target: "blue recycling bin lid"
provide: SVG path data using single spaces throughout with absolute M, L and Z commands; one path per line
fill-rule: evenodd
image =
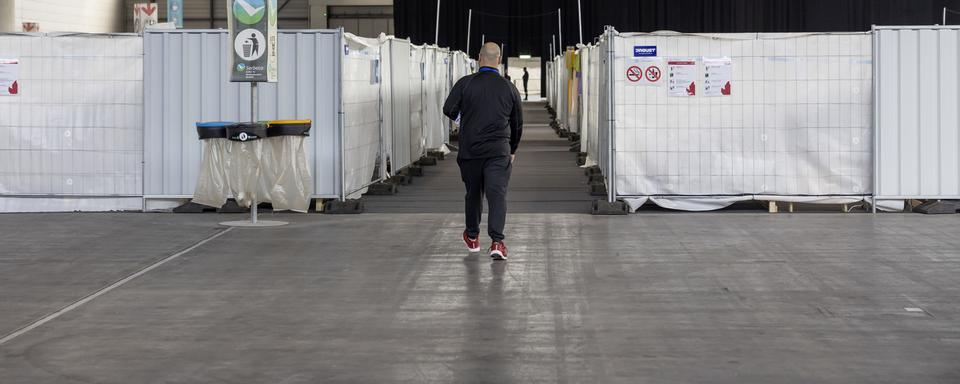
M 226 127 L 234 123 L 230 122 L 216 121 L 218 122 L 197 122 L 196 125 L 197 132 L 200 140 L 218 138 L 227 138 Z

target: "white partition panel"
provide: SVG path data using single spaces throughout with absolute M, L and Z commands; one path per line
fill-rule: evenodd
M 872 93 L 871 37 L 868 33 L 807 34 L 738 34 L 688 35 L 672 34 L 624 34 L 614 37 L 615 60 L 610 70 L 614 82 L 613 95 L 615 104 L 614 159 L 616 196 L 763 196 L 763 200 L 779 200 L 786 196 L 825 197 L 862 197 L 871 193 Z M 633 85 L 627 78 L 627 68 L 640 62 L 634 55 L 634 46 L 657 46 L 657 57 L 695 62 L 696 96 L 670 97 L 666 82 L 658 86 Z M 704 94 L 704 58 L 729 58 L 732 62 L 731 92 L 728 96 L 710 97 Z M 669 68 L 660 68 L 666 80 Z
M 384 135 L 380 107 L 380 91 L 381 87 L 380 66 L 380 41 L 376 39 L 358 37 L 346 32 L 344 36 L 344 51 L 342 73 L 342 91 L 344 114 L 343 130 L 344 134 L 343 148 L 344 164 L 344 194 L 349 198 L 358 198 L 367 191 L 367 186 L 382 179 L 383 173 L 381 169 L 382 144 Z
M 875 110 L 876 124 L 875 170 L 876 174 L 876 200 L 912 199 L 960 199 L 960 26 L 898 26 L 894 27 L 875 27 L 874 73 L 876 77 L 877 89 Z
M 151 30 L 144 34 L 144 103 L 144 195 L 149 199 L 188 198 L 193 195 L 200 166 L 202 147 L 195 130 L 195 123 L 202 121 L 250 121 L 250 89 L 248 83 L 229 83 L 226 55 L 229 43 L 226 30 Z M 281 31 L 279 35 L 279 82 L 259 84 L 259 118 L 263 120 L 284 119 L 312 119 L 313 124 L 307 144 L 308 158 L 314 180 L 314 197 L 334 198 L 340 195 L 339 103 L 340 77 L 338 70 L 343 49 L 338 30 L 314 30 L 310 31 Z
M 384 101 L 384 116 L 389 117 L 384 119 L 385 124 L 389 122 L 392 134 L 391 139 L 391 171 L 395 172 L 408 166 L 416 159 L 411 156 L 411 142 L 412 132 L 410 112 L 411 106 L 411 45 L 408 40 L 390 39 L 386 45 L 390 47 L 390 54 L 389 67 L 384 63 L 383 71 L 389 72 L 389 82 L 384 75 L 384 84 L 389 84 L 389 98 Z
M 409 71 L 410 85 L 410 125 L 411 131 L 410 150 L 410 154 L 412 161 L 419 160 L 425 153 L 424 121 L 423 117 L 424 113 L 424 83 L 426 82 L 425 63 L 425 50 L 423 46 L 412 46 L 410 52 L 410 64 Z
M 39 34 L 0 34 L 0 59 L 13 59 L 19 62 L 18 95 L 0 96 L 0 212 L 91 210 L 95 211 L 140 209 L 142 205 L 142 60 L 143 46 L 139 35 Z

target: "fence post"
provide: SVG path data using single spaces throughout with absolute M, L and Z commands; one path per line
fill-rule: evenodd
M 608 169 L 607 182 L 608 202 L 612 204 L 616 199 L 616 182 L 615 159 L 616 155 L 615 136 L 615 91 L 615 79 L 613 70 L 615 57 L 614 30 L 611 26 L 605 26 L 607 55 L 608 61 L 606 71 L 607 75 L 608 99 L 608 122 L 607 126 L 608 132 Z

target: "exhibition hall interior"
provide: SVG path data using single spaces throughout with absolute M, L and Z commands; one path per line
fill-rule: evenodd
M 960 0 L 0 0 L 0 384 L 150 383 L 960 383 Z

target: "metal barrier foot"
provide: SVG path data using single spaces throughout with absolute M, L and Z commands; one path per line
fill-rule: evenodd
M 584 172 L 586 176 L 598 175 L 602 173 L 601 169 L 599 168 L 600 167 L 595 165 L 587 168 L 586 167 Z
M 591 183 L 590 186 L 590 192 L 591 196 L 607 196 L 607 190 L 605 184 L 601 181 L 602 182 L 595 183 Z
M 437 160 L 444 160 L 445 158 L 445 153 L 441 151 L 431 151 L 429 152 L 428 152 L 427 156 L 433 158 Z
M 417 165 L 412 165 L 407 168 L 407 170 L 411 176 L 413 176 L 420 177 L 424 175 L 423 170 L 423 168 Z
M 386 182 L 378 182 L 380 183 L 371 184 L 368 188 L 367 195 L 393 195 L 397 193 L 398 189 L 397 184 Z
M 417 165 L 424 166 L 433 166 L 437 165 L 437 159 L 433 157 L 426 156 L 421 158 L 421 159 L 417 161 Z
M 224 205 L 217 210 L 218 213 L 244 213 L 249 211 L 247 209 L 240 207 L 234 199 L 229 199 Z
M 201 213 L 209 211 L 216 211 L 216 208 L 191 202 L 186 203 L 173 209 L 172 212 L 177 213 Z
M 324 205 L 324 213 L 331 214 L 361 214 L 364 210 L 364 204 L 362 200 L 356 199 L 358 200 L 348 200 L 344 201 L 336 200 L 327 201 Z
M 605 200 L 593 200 L 592 205 L 591 214 L 596 215 L 625 215 L 629 214 L 629 209 L 626 203 L 622 201 L 616 201 L 612 203 Z
M 387 180 L 387 182 L 397 185 L 408 185 L 412 183 L 413 179 L 411 175 L 404 173 L 398 173 L 392 177 Z
M 569 151 L 572 152 L 576 152 L 580 153 L 581 147 L 581 145 L 579 141 L 577 141 L 570 144 Z
M 960 200 L 930 200 L 912 209 L 914 212 L 926 214 L 951 214 L 960 213 Z

